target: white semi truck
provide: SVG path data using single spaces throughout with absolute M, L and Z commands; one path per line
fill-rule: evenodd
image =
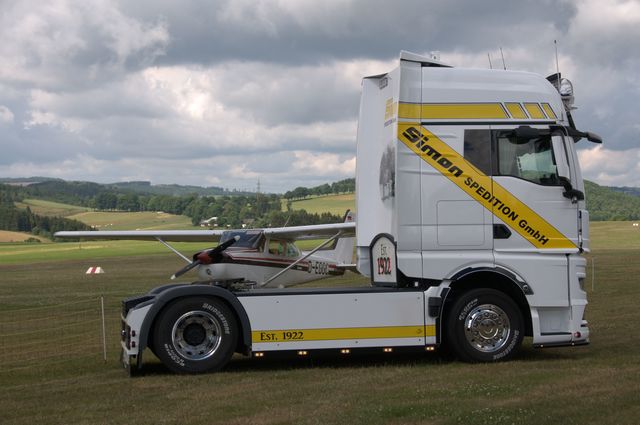
M 587 261 L 580 255 L 589 249 L 588 214 L 585 208 L 582 178 L 574 144 L 582 138 L 602 142 L 595 134 L 577 131 L 571 117 L 572 89 L 570 82 L 555 75 L 546 79 L 531 73 L 500 70 L 461 69 L 403 51 L 397 68 L 388 73 L 363 79 L 357 142 L 357 269 L 371 278 L 371 286 L 344 288 L 292 288 L 223 287 L 209 282 L 167 285 L 122 302 L 122 361 L 131 372 L 141 368 L 143 351 L 148 347 L 172 370 L 178 372 L 203 372 L 221 369 L 235 352 L 260 357 L 284 351 L 305 355 L 321 350 L 343 355 L 359 350 L 391 351 L 401 347 L 432 351 L 445 344 L 462 360 L 489 362 L 508 359 L 516 353 L 525 336 L 531 336 L 534 347 L 580 345 L 589 343 L 589 329 L 584 316 L 587 300 L 584 285 Z

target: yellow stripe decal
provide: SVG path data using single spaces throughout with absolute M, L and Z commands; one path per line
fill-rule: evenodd
M 435 336 L 436 332 L 435 325 L 417 325 L 413 326 L 364 327 L 344 328 L 300 329 L 276 330 L 258 330 L 252 331 L 252 343 L 258 343 L 286 342 L 307 341 L 342 340 L 382 339 L 401 338 L 419 338 Z
M 420 119 L 507 119 L 508 117 L 500 103 L 481 103 L 477 104 L 423 104 L 421 110 L 422 115 Z
M 468 162 L 457 152 L 428 130 L 418 124 L 404 123 L 398 123 L 398 139 L 427 163 L 436 169 L 484 207 L 537 248 L 542 249 L 577 249 L 576 245 L 548 222 L 507 190 L 489 177 L 481 172 Z
M 528 117 L 519 103 L 506 103 L 505 105 L 510 114 L 511 114 L 512 118 L 517 119 L 527 119 Z
M 545 112 L 548 117 L 553 119 L 557 119 L 557 116 L 553 110 L 549 103 L 543 103 L 542 106 Z
M 399 114 L 400 118 L 406 118 L 427 120 L 436 119 L 509 119 L 508 115 L 500 103 L 431 103 L 417 104 L 401 103 L 399 109 Z
M 421 104 L 408 103 L 400 102 L 398 108 L 398 118 L 407 118 L 411 119 L 420 120 L 421 116 Z
M 501 102 L 487 103 L 410 103 L 400 102 L 398 106 L 398 118 L 409 119 L 418 121 L 425 120 L 497 120 L 515 119 L 519 120 L 528 119 L 557 119 L 557 116 L 549 104 L 545 103 L 541 105 L 537 103 L 524 103 L 524 109 L 519 102 L 508 102 L 503 105 Z M 386 105 L 385 118 L 386 120 L 390 109 L 391 105 Z
M 530 117 L 534 119 L 546 119 L 546 117 L 543 112 L 539 104 L 535 103 L 525 103 L 524 105 Z

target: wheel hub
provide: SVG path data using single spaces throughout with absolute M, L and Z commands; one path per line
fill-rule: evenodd
M 498 306 L 491 304 L 484 304 L 476 307 L 468 313 L 465 319 L 465 336 L 468 342 L 477 350 L 487 353 L 497 352 L 504 347 L 508 340 L 510 335 L 510 323 L 507 314 Z
M 183 334 L 184 340 L 190 345 L 195 346 L 200 345 L 204 341 L 206 336 L 206 332 L 204 328 L 198 324 L 192 323 L 185 327 Z
M 182 315 L 175 323 L 173 327 L 171 336 L 174 349 L 183 357 L 189 360 L 203 360 L 212 356 L 216 351 L 220 345 L 221 339 L 221 328 L 217 319 L 209 312 L 197 310 L 199 311 L 190 311 Z

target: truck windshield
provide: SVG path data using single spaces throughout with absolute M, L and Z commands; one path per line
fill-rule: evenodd
M 497 138 L 498 170 L 500 175 L 518 177 L 537 184 L 552 186 L 561 184 L 558 178 L 557 169 L 552 147 L 550 135 L 546 135 L 536 138 L 521 140 L 507 133 L 505 134 L 499 134 Z

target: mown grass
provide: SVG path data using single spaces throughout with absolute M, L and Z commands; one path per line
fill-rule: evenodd
M 103 258 L 143 255 L 159 255 L 168 253 L 167 248 L 157 242 L 137 241 L 84 241 L 80 242 L 46 243 L 37 244 L 7 243 L 0 244 L 0 264 L 34 264 L 53 261 L 76 260 L 89 260 L 94 263 Z M 173 247 L 188 256 L 202 249 L 217 245 L 212 243 L 171 243 Z
M 303 209 L 310 213 L 316 213 L 329 212 L 341 216 L 344 214 L 347 209 L 355 211 L 355 193 L 346 194 L 322 196 L 293 201 L 291 205 L 292 209 Z M 286 202 L 282 204 L 286 206 Z
M 165 254 L 169 251 L 158 242 L 144 241 L 126 241 L 86 241 L 74 242 L 29 244 L 23 243 L 0 243 L 0 264 L 31 264 L 55 261 L 74 260 L 91 260 L 94 264 L 102 258 L 147 255 L 160 255 Z M 188 257 L 200 250 L 217 246 L 214 242 L 209 243 L 203 242 L 196 243 L 180 242 L 172 242 L 170 245 Z M 308 240 L 298 242 L 297 246 L 303 250 L 310 250 L 316 247 L 321 241 Z
M 68 218 L 77 220 L 95 227 L 98 230 L 162 230 L 187 229 L 200 229 L 193 226 L 189 217 L 180 215 L 175 215 L 162 212 L 108 212 L 88 211 L 69 216 Z
M 21 242 L 25 241 L 28 239 L 36 239 L 42 242 L 48 242 L 50 241 L 46 238 L 28 233 L 3 230 L 0 230 L 0 243 Z
M 515 361 L 496 364 L 467 364 L 449 360 L 436 353 L 424 353 L 356 356 L 348 358 L 330 357 L 248 359 L 236 356 L 222 373 L 194 376 L 172 375 L 148 353 L 144 376 L 128 379 L 117 363 L 119 301 L 164 282 L 182 261 L 170 254 L 43 262 L 39 264 L 0 264 L 0 324 L 24 314 L 26 308 L 35 308 L 31 314 L 61 303 L 95 299 L 104 293 L 107 308 L 108 362 L 104 363 L 98 342 L 84 341 L 73 352 L 66 343 L 62 348 L 55 337 L 39 339 L 41 352 L 63 354 L 40 362 L 9 357 L 0 368 L 0 409 L 3 423 L 82 423 L 299 424 L 398 424 L 415 423 L 450 424 L 635 424 L 640 413 L 640 341 L 637 337 L 637 303 L 640 298 L 640 250 L 615 241 L 616 235 L 625 235 L 626 223 L 615 223 L 601 233 L 598 222 L 592 228 L 596 272 L 595 291 L 588 284 L 589 298 L 588 317 L 592 334 L 590 347 L 533 350 L 528 341 Z M 19 350 L 24 338 L 0 338 L 1 350 Z M 105 275 L 86 276 L 84 270 L 98 262 L 108 271 Z M 346 284 L 345 279 L 327 283 Z
M 632 222 L 606 221 L 604 222 L 592 222 L 590 227 L 591 239 L 591 247 L 596 250 L 605 249 L 640 249 L 640 226 L 632 226 L 639 221 Z
M 90 208 L 56 202 L 37 199 L 24 199 L 22 202 L 16 203 L 16 206 L 23 209 L 29 207 L 33 213 L 46 216 L 55 216 L 66 217 L 86 211 L 90 211 Z

